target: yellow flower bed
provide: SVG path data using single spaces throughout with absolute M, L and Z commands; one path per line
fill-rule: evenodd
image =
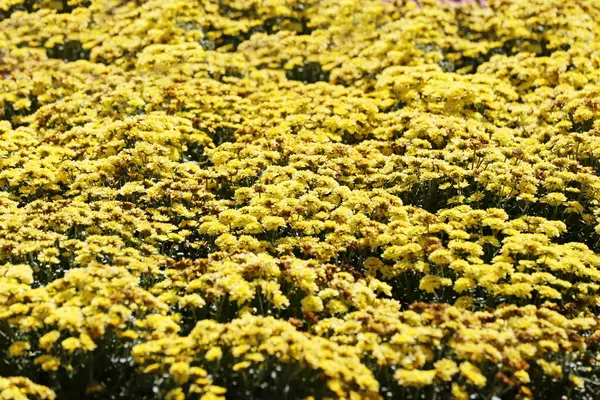
M 485 3 L 429 0 L 135 0 L 0 0 L 0 399 L 168 399 L 596 399 L 600 394 L 600 6 L 596 0 L 489 0 Z

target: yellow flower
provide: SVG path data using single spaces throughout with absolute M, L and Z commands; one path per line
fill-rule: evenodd
M 320 312 L 324 310 L 324 307 L 322 299 L 317 296 L 311 295 L 304 297 L 301 302 L 303 312 Z
M 73 337 L 69 337 L 61 342 L 62 347 L 70 353 L 72 353 L 76 350 L 82 347 L 82 342 L 78 339 Z
M 242 371 L 242 370 L 246 369 L 251 366 L 251 362 L 247 361 L 241 361 L 243 362 L 239 362 L 234 365 L 233 364 L 232 370 L 236 372 Z
M 209 361 L 215 361 L 220 360 L 223 354 L 223 353 L 220 347 L 211 347 L 207 352 L 205 356 L 205 358 Z
M 42 350 L 46 351 L 50 351 L 53 347 L 55 343 L 59 338 L 60 336 L 60 332 L 55 330 L 49 332 L 42 336 L 39 340 L 39 345 Z
M 558 344 L 554 341 L 550 340 L 539 340 L 538 345 L 542 348 L 546 349 L 553 352 L 558 352 L 560 348 Z
M 91 351 L 95 350 L 97 346 L 96 345 L 89 335 L 82 333 L 79 339 L 81 343 L 82 348 L 86 350 L 87 351 Z
M 27 378 L 19 376 L 13 377 L 0 377 L 0 395 L 2 399 L 13 400 L 24 400 L 32 398 L 43 400 L 55 400 L 56 396 L 55 392 L 45 386 L 36 384 Z
M 415 243 L 411 243 L 406 245 L 400 246 L 391 246 L 387 248 L 382 255 L 383 259 L 396 260 L 402 257 L 413 256 L 419 255 L 422 251 L 421 246 Z
M 558 192 L 554 192 L 548 194 L 540 199 L 540 202 L 548 204 L 554 207 L 565 204 L 568 200 L 566 196 L 562 193 Z
M 485 386 L 487 382 L 487 380 L 485 376 L 481 374 L 479 368 L 467 361 L 465 361 L 460 364 L 460 370 L 464 377 L 472 384 L 476 386 L 481 388 Z
M 262 224 L 265 230 L 269 231 L 273 231 L 278 229 L 286 224 L 284 219 L 280 217 L 272 216 L 268 216 L 264 218 L 263 217 Z
M 166 400 L 183 400 L 186 398 L 185 394 L 181 388 L 176 388 L 171 390 L 165 395 Z
M 447 359 L 438 360 L 434 365 L 437 376 L 441 379 L 445 381 L 451 381 L 453 376 L 459 372 L 459 369 L 457 365 L 454 361 Z
M 344 396 L 345 392 L 344 388 L 343 387 L 343 382 L 338 379 L 331 379 L 327 381 L 327 387 L 334 393 L 339 396 Z
M 541 367 L 545 374 L 546 374 L 555 378 L 558 378 L 562 376 L 563 372 L 562 367 L 556 363 L 552 362 L 549 362 L 543 359 L 540 359 L 536 361 L 539 366 Z
M 458 308 L 464 309 L 468 309 L 472 307 L 474 303 L 474 301 L 473 297 L 469 296 L 461 296 L 455 301 L 454 306 Z
M 188 295 L 178 297 L 178 301 L 179 307 L 184 308 L 188 306 L 189 305 L 191 305 L 195 307 L 200 308 L 204 307 L 206 303 L 204 299 L 199 295 L 199 294 L 196 293 Z
M 439 265 L 447 265 L 454 261 L 455 257 L 452 252 L 446 249 L 438 249 L 429 254 L 428 259 L 432 262 Z
M 583 378 L 571 374 L 569 377 L 569 379 L 576 387 L 581 388 L 585 387 L 585 382 Z
M 451 392 L 452 390 L 453 399 L 458 400 L 467 400 L 469 397 L 469 395 L 465 388 L 461 386 L 456 383 L 454 383 L 453 382 Z
M 17 265 L 9 265 L 7 271 L 3 273 L 5 278 L 15 279 L 25 284 L 30 285 L 34 282 L 33 271 L 30 266 L 21 264 Z
M 143 373 L 147 374 L 156 372 L 156 371 L 160 370 L 161 365 L 158 363 L 154 363 L 149 365 L 143 369 Z
M 26 351 L 30 350 L 31 347 L 29 343 L 25 341 L 16 341 L 9 346 L 9 353 L 11 357 L 15 357 L 22 356 Z
M 213 385 L 211 385 L 206 388 L 207 393 L 215 395 L 225 395 L 227 391 L 225 388 L 219 386 Z M 219 400 L 222 400 L 222 397 L 218 397 Z M 216 399 L 217 399 L 217 397 L 213 398 Z M 210 400 L 213 400 L 211 397 Z
M 189 380 L 190 376 L 190 367 L 188 363 L 184 362 L 176 362 L 171 365 L 169 372 L 173 377 L 176 384 L 181 385 L 185 383 Z
M 458 279 L 457 279 L 454 284 L 454 289 L 457 293 L 461 293 L 467 290 L 474 288 L 476 284 L 475 280 L 471 278 L 462 277 Z
M 413 370 L 399 369 L 394 373 L 394 377 L 398 383 L 402 386 L 416 386 L 420 387 L 429 385 L 433 384 L 436 376 L 436 370 Z
M 217 236 L 225 233 L 229 230 L 227 226 L 215 221 L 212 222 L 205 222 L 200 225 L 199 229 L 200 233 L 209 235 L 210 236 Z
M 544 298 L 551 299 L 561 299 L 562 297 L 561 293 L 555 289 L 551 287 L 538 285 L 536 289 L 540 295 Z
M 37 357 L 34 361 L 35 364 L 41 365 L 42 369 L 45 371 L 57 371 L 60 365 L 60 361 L 56 358 L 50 355 L 42 355 Z
M 231 349 L 231 353 L 236 359 L 250 350 L 251 346 L 247 344 L 243 344 L 234 347 Z
M 134 340 L 138 338 L 138 333 L 133 330 L 126 330 L 120 334 L 120 337 L 132 340 Z
M 429 293 L 433 293 L 437 289 L 443 286 L 448 286 L 452 284 L 452 280 L 448 278 L 441 278 L 437 276 L 433 275 L 427 275 L 422 278 L 420 282 L 419 289 L 423 290 Z
M 515 379 L 516 377 L 518 381 L 524 384 L 526 384 L 530 382 L 530 378 L 528 373 L 527 372 L 523 370 L 520 370 L 514 373 Z
M 261 224 L 257 222 L 251 222 L 253 223 L 246 224 L 244 227 L 244 233 L 249 234 L 258 234 L 262 232 L 263 228 Z
M 263 354 L 259 353 L 249 353 L 251 354 L 247 354 L 244 358 L 249 361 L 256 363 L 260 363 L 266 360 Z
M 342 301 L 335 299 L 328 301 L 326 308 L 327 306 L 327 310 L 333 314 L 342 314 L 348 312 L 348 308 Z

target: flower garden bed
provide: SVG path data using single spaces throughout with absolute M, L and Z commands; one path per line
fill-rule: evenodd
M 380 0 L 0 0 L 0 399 L 410 399 L 597 399 L 600 395 L 600 40 L 600 4 L 595 0 L 384 1 Z

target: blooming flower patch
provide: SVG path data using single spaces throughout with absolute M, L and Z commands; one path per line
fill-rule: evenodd
M 596 0 L 384 1 L 380 0 L 0 0 L 0 399 L 169 399 L 597 399 L 600 395 L 600 6 Z

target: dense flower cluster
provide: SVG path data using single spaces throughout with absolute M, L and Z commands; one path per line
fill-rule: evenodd
M 600 43 L 600 4 L 595 0 L 492 0 L 482 1 L 392 0 L 0 0 L 0 399 L 346 399 L 596 399 L 600 394 Z

